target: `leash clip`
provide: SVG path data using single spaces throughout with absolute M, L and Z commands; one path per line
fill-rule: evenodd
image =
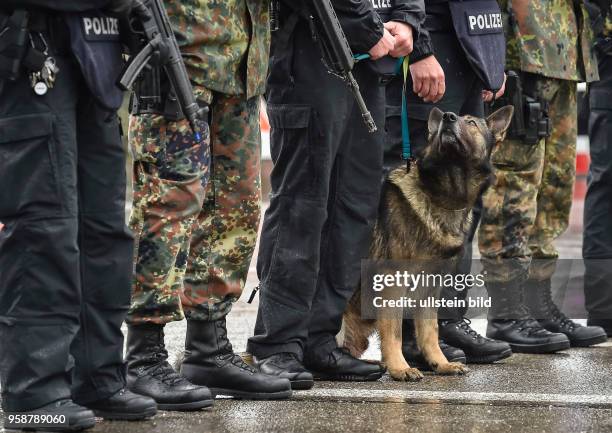
M 251 293 L 251 294 L 247 302 L 249 304 L 251 304 L 253 301 L 260 288 L 259 285 L 257 286 L 255 286 Z

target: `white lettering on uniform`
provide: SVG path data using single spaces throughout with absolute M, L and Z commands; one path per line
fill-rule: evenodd
M 503 27 L 501 18 L 501 14 L 497 13 L 489 13 L 491 14 L 468 15 L 468 24 L 471 30 L 475 30 L 476 28 L 480 30 L 491 29 L 498 29 Z
M 372 2 L 373 8 L 377 9 L 382 8 L 387 8 L 391 7 L 391 0 L 371 0 Z
M 89 18 L 84 18 L 84 21 L 85 33 L 89 35 L 90 31 L 92 28 L 92 20 Z
M 96 35 L 100 35 L 101 31 L 101 26 L 99 18 L 94 18 L 93 21 L 93 28 L 94 32 Z
M 95 18 L 84 17 L 83 19 L 84 29 L 86 34 L 89 35 L 92 33 L 97 36 L 106 35 L 119 35 L 119 29 L 118 20 L 115 18 L 106 17 L 102 18 L 94 17 Z
M 472 15 L 470 15 L 468 16 L 470 28 L 472 30 L 474 30 L 474 26 L 476 25 L 476 17 Z

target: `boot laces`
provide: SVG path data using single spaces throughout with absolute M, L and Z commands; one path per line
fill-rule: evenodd
M 186 380 L 176 372 L 167 361 L 168 355 L 163 340 L 154 336 L 146 336 L 150 349 L 152 365 L 145 369 L 146 373 L 152 377 L 168 385 L 175 385 Z
M 460 321 L 456 322 L 457 326 L 474 339 L 482 339 L 485 337 L 483 337 L 471 327 L 471 320 L 467 318 L 463 317 Z
M 539 322 L 531 318 L 515 320 L 513 322 L 517 325 L 517 329 L 519 332 L 526 331 L 529 336 L 545 329 L 539 324 Z
M 570 330 L 574 330 L 577 326 L 577 324 L 567 317 L 557 306 L 554 302 L 551 295 L 550 290 L 545 290 L 540 292 L 541 298 L 541 303 L 543 306 L 543 312 L 548 314 L 551 319 L 559 324 L 561 328 L 565 328 Z
M 232 363 L 232 364 L 241 369 L 248 371 L 252 373 L 256 373 L 258 371 L 244 361 L 240 355 L 233 353 L 227 353 L 225 354 L 219 355 L 219 359 L 223 360 L 223 361 Z
M 220 344 L 221 340 L 226 346 L 228 352 L 218 355 L 218 359 L 231 363 L 237 367 L 244 370 L 248 371 L 252 373 L 256 373 L 258 371 L 245 362 L 240 355 L 233 353 L 233 348 L 227 337 L 227 330 L 223 321 L 217 321 L 216 325 L 220 332 L 219 331 L 218 338 Z

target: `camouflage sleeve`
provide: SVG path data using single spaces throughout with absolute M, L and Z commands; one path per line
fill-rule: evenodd
M 106 6 L 110 3 L 110 0 L 4 0 L 2 4 L 14 9 L 19 8 L 41 8 L 60 11 L 72 12 L 72 11 L 76 12 L 102 8 Z
M 374 11 L 371 1 L 359 0 L 332 0 L 333 6 L 351 47 L 356 52 L 367 52 L 382 38 L 384 27 L 379 15 Z

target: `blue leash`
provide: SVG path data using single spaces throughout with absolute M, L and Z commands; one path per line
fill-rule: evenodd
M 413 159 L 411 149 L 408 116 L 406 92 L 406 83 L 409 70 L 409 60 L 408 55 L 397 59 L 395 74 L 397 75 L 401 74 L 403 77 L 403 82 L 401 104 L 401 116 L 402 138 L 402 148 L 401 159 L 407 161 L 407 170 L 410 170 L 410 164 Z M 355 54 L 353 58 L 357 61 L 365 60 L 370 58 L 370 54 Z
M 406 91 L 406 84 L 409 67 L 409 61 L 408 56 L 398 58 L 396 69 L 396 74 L 403 74 L 403 80 L 402 94 L 401 105 L 401 115 L 402 137 L 402 151 L 401 158 L 407 162 L 407 169 L 410 170 L 410 163 L 413 158 L 412 157 L 409 129 L 407 104 Z

